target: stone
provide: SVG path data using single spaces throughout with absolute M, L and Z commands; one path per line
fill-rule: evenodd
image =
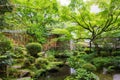
M 113 76 L 113 80 L 120 80 L 120 74 L 114 74 Z

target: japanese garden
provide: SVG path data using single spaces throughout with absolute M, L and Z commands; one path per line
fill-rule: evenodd
M 0 80 L 120 80 L 120 0 L 0 0 Z

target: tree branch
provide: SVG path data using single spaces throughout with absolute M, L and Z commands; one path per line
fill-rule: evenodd
M 114 21 L 111 23 L 114 24 L 115 23 L 120 15 L 120 11 L 119 13 L 116 17 Z
M 86 27 L 78 21 L 75 17 L 71 16 L 77 23 L 78 25 L 85 29 L 90 30 L 88 31 L 92 32 L 89 27 Z
M 90 27 L 85 21 L 84 17 L 81 15 L 81 18 L 84 23 L 88 28 L 88 29 L 91 33 L 92 31 L 90 28 Z M 90 20 L 89 23 L 91 26 Z

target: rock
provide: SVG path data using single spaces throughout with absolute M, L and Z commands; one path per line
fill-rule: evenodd
M 76 72 L 74 68 L 70 68 L 70 72 L 71 74 L 75 74 Z
M 19 69 L 23 66 L 20 65 L 16 65 L 12 66 L 12 68 Z
M 114 74 L 113 76 L 113 80 L 120 80 L 120 74 Z
M 106 74 L 108 70 L 105 68 L 103 68 L 103 74 Z
M 20 78 L 16 80 L 32 80 L 31 77 L 23 77 L 25 78 Z
M 20 74 L 20 77 L 26 77 L 30 76 L 30 74 L 29 70 L 19 70 Z

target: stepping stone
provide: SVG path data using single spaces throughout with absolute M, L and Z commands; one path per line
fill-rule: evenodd
M 24 75 L 30 74 L 29 70 L 19 70 L 20 74 L 20 77 L 28 77 Z
M 113 80 L 120 80 L 120 74 L 116 74 L 114 75 L 113 76 Z
M 31 77 L 23 77 L 25 78 L 20 78 L 16 80 L 32 80 Z
M 23 66 L 20 65 L 16 65 L 12 66 L 12 68 L 19 69 Z

